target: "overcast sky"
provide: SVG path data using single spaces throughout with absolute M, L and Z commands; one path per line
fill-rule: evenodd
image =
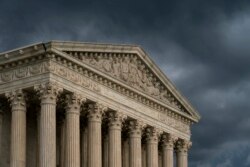
M 45 42 L 51 40 L 65 40 L 91 42 L 125 43 L 141 45 L 156 63 L 191 102 L 200 113 L 202 118 L 199 124 L 195 124 L 192 129 L 192 136 L 193 146 L 189 154 L 190 162 L 190 167 L 250 167 L 250 36 L 250 2 L 246 0 L 164 0 L 160 1 L 134 0 L 121 1 L 117 0 L 98 1 L 94 0 L 71 0 L 67 1 L 51 0 L 44 0 L 39 2 L 30 0 L 0 0 L 0 52 L 36 42 Z

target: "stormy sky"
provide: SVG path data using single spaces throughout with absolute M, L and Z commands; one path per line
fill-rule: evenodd
M 250 2 L 246 0 L 160 0 L 151 1 L 143 0 L 128 0 L 124 1 L 114 0 L 99 1 L 95 0 L 73 0 L 69 1 L 49 0 L 38 1 L 26 0 L 0 0 L 0 52 L 36 42 L 45 42 L 51 40 L 57 40 L 137 44 L 143 47 L 151 57 L 200 113 L 202 117 L 200 123 L 193 126 L 192 131 L 193 146 L 189 154 L 190 162 L 190 167 L 250 167 L 250 162 L 250 35 Z

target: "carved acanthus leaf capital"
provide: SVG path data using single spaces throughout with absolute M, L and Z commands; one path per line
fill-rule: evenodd
M 7 97 L 11 104 L 12 110 L 12 111 L 19 110 L 25 110 L 26 112 L 26 96 L 21 89 L 17 89 L 19 90 L 14 90 L 10 92 L 6 92 L 5 95 Z
M 82 104 L 82 103 L 86 102 L 87 99 L 81 95 L 76 93 L 71 93 L 73 94 L 67 94 L 66 97 L 66 102 L 67 104 L 66 109 L 67 113 L 73 113 L 80 114 L 80 108 Z
M 107 111 L 108 108 L 104 105 L 100 103 L 92 103 L 88 105 L 88 120 L 91 121 L 100 121 L 102 120 L 102 116 L 105 111 Z
M 117 111 L 110 111 L 112 112 L 108 112 L 107 115 L 109 123 L 109 127 L 112 128 L 121 128 L 122 126 L 122 124 L 127 117 L 128 116 L 124 115 L 124 113 Z
M 142 130 L 144 129 L 146 125 L 143 121 L 137 120 L 132 120 L 128 121 L 128 128 L 130 137 L 140 137 L 141 139 L 142 134 Z
M 178 152 L 187 153 L 190 148 L 191 148 L 192 144 L 192 142 L 187 140 L 179 140 L 177 141 L 176 150 Z
M 50 103 L 55 104 L 57 99 L 57 97 L 63 90 L 57 83 L 53 82 L 46 82 L 48 83 L 43 83 L 39 85 L 35 85 L 34 88 L 38 93 L 43 104 L 44 103 Z
M 160 135 L 162 134 L 162 131 L 160 129 L 153 127 L 147 127 L 145 130 L 146 140 L 147 142 L 154 143 L 158 143 Z
M 171 134 L 167 134 L 165 132 L 162 136 L 162 145 L 163 147 L 173 149 L 176 142 L 178 138 L 178 137 L 175 136 Z

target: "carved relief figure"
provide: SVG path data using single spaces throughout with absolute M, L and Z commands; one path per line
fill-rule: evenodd
M 120 61 L 118 57 L 114 57 L 112 65 L 113 69 L 113 74 L 114 76 L 119 78 L 120 77 L 121 65 Z
M 134 86 L 138 87 L 139 85 L 139 79 L 137 65 L 136 58 L 133 58 L 129 64 L 129 75 L 128 79 L 129 85 L 130 83 L 133 87 Z
M 150 82 L 148 82 L 148 90 L 149 94 L 155 96 L 159 96 L 160 94 L 160 92 L 158 88 L 154 86 L 153 82 L 152 81 L 152 77 L 150 77 Z M 157 84 L 156 86 L 158 86 Z
M 121 63 L 121 78 L 126 81 L 128 80 L 129 66 L 129 57 L 125 56 L 127 57 L 124 57 L 123 61 Z
M 107 57 L 107 55 L 105 55 L 102 63 L 102 66 L 105 72 L 112 72 L 112 57 L 111 56 Z
M 101 54 L 99 57 L 96 53 L 95 55 L 90 54 L 90 59 L 89 63 L 94 66 L 96 66 L 100 68 L 102 68 L 103 58 L 102 59 Z
M 141 89 L 151 95 L 159 98 L 162 100 L 167 101 L 171 101 L 168 96 L 167 91 L 160 92 L 159 83 L 155 83 L 152 78 L 146 70 L 145 65 L 137 63 L 137 57 L 130 58 L 128 55 L 124 55 L 121 58 L 119 54 L 118 57 L 112 57 L 112 55 L 108 55 L 107 53 L 104 53 L 104 55 L 97 53 L 89 53 L 89 56 L 85 55 L 82 55 L 82 61 L 83 61 L 97 67 L 100 70 L 102 70 L 108 73 L 113 75 L 115 77 L 121 79 L 125 81 L 132 86 L 136 88 Z
M 163 90 L 160 94 L 160 99 L 166 101 L 167 101 L 167 94 L 168 94 L 167 90 Z
M 21 69 L 16 70 L 16 77 L 19 78 L 25 77 L 27 72 L 27 68 L 25 67 L 23 68 L 19 68 Z
M 90 61 L 88 62 L 92 65 L 96 65 L 97 63 L 96 57 L 93 57 L 95 56 L 91 53 L 90 52 L 89 59 Z
M 141 82 L 141 86 L 143 89 L 143 90 L 148 92 L 148 86 L 150 82 L 148 78 L 147 73 L 144 69 L 142 72 Z

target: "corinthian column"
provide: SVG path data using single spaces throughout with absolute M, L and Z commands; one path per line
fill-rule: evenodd
M 102 115 L 104 111 L 105 107 L 98 103 L 96 104 L 89 104 L 88 113 L 88 167 L 101 167 L 102 165 L 102 148 L 101 150 L 102 143 L 101 136 L 102 138 L 101 131 L 101 127 Z
M 122 163 L 121 156 L 121 128 L 123 119 L 125 118 L 123 114 L 115 111 L 116 112 L 111 112 L 108 114 L 109 124 L 109 161 L 109 167 L 121 167 Z
M 177 139 L 177 138 L 169 134 L 163 134 L 162 137 L 162 159 L 163 167 L 173 167 L 174 163 L 173 162 L 173 158 L 174 154 L 173 153 L 174 145 Z
M 80 167 L 80 108 L 82 103 L 84 99 L 80 95 L 74 94 L 70 95 L 67 96 L 66 119 L 66 133 L 65 137 L 66 141 L 65 154 L 65 167 Z
M 134 120 L 130 120 L 132 121 L 129 121 L 129 153 L 130 151 L 129 157 L 130 155 L 129 162 L 129 166 L 132 167 L 140 167 L 142 166 L 141 143 L 142 133 L 142 129 L 144 125 L 142 122 Z
M 177 143 L 177 147 L 176 151 L 177 155 L 177 167 L 188 167 L 188 153 L 187 153 L 189 148 L 191 147 L 192 143 L 190 141 L 184 140 L 179 140 Z
M 57 96 L 62 90 L 62 89 L 58 87 L 56 83 L 53 83 L 49 82 L 49 83 L 38 85 L 40 86 L 35 86 L 35 90 L 37 90 L 40 96 L 41 102 L 40 120 L 39 123 L 39 143 L 40 141 L 39 150 L 39 167 L 56 167 L 56 104 Z
M 156 128 L 150 127 L 146 129 L 146 151 L 147 151 L 146 155 L 147 157 L 146 162 L 146 166 L 149 167 L 158 167 L 158 142 L 159 132 Z
M 11 146 L 10 163 L 10 167 L 26 167 L 26 105 L 25 98 L 23 93 L 21 89 L 12 92 L 6 93 L 6 95 L 9 99 L 11 103 L 12 116 L 11 117 Z

